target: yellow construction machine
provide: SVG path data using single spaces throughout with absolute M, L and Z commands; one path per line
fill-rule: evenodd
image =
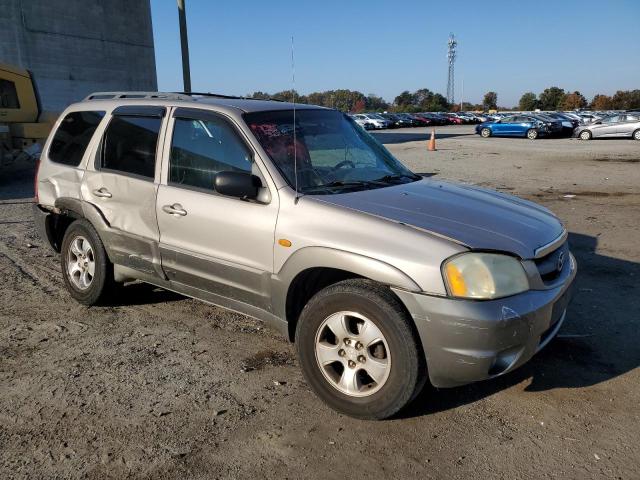
M 0 63 L 0 168 L 21 161 L 33 161 L 38 159 L 43 145 L 57 117 L 55 113 L 43 113 L 40 108 L 37 91 L 33 78 L 29 71 L 9 65 Z

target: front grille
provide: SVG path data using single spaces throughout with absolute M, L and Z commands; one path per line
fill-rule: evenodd
M 568 242 L 566 242 L 555 250 L 545 256 L 535 260 L 535 262 L 542 280 L 546 284 L 551 283 L 557 279 L 565 268 L 569 268 L 569 251 Z M 560 255 L 563 255 L 563 264 L 562 269 L 558 269 Z

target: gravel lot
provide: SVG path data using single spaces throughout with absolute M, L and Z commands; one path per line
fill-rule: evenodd
M 382 422 L 357 421 L 331 412 L 311 393 L 298 369 L 293 347 L 254 320 L 141 284 L 128 287 L 115 307 L 87 309 L 70 300 L 63 287 L 58 260 L 35 235 L 31 219 L 32 171 L 0 171 L 0 478 L 314 478 L 577 478 L 640 478 L 640 369 L 640 296 L 638 292 L 640 253 L 640 141 L 612 140 L 585 142 L 569 139 L 480 139 L 469 126 L 438 128 L 437 152 L 426 152 L 427 129 L 415 129 L 376 133 L 388 148 L 415 171 L 494 188 L 540 202 L 557 213 L 568 226 L 579 267 L 577 295 L 559 337 L 522 369 L 497 380 L 449 390 L 427 389 L 400 418 Z

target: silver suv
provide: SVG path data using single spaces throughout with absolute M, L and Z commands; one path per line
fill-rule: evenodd
M 271 101 L 155 93 L 101 93 L 65 109 L 44 147 L 37 177 L 35 216 L 40 233 L 60 255 L 63 278 L 71 296 L 86 306 L 106 302 L 125 282 L 142 281 L 264 320 L 296 344 L 301 368 L 310 386 L 332 408 L 358 418 L 383 419 L 396 413 L 419 393 L 427 378 L 435 387 L 451 387 L 502 375 L 522 365 L 549 342 L 563 324 L 577 265 L 569 250 L 566 231 L 557 217 L 541 206 L 507 195 L 475 187 L 425 179 L 407 169 L 349 117 L 336 110 Z

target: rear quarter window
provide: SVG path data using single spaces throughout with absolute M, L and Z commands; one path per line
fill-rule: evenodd
M 65 116 L 55 133 L 49 149 L 49 159 L 54 162 L 70 166 L 77 167 L 80 163 L 87 147 L 97 127 L 106 113 L 103 111 L 80 111 L 76 112 L 72 112 Z

